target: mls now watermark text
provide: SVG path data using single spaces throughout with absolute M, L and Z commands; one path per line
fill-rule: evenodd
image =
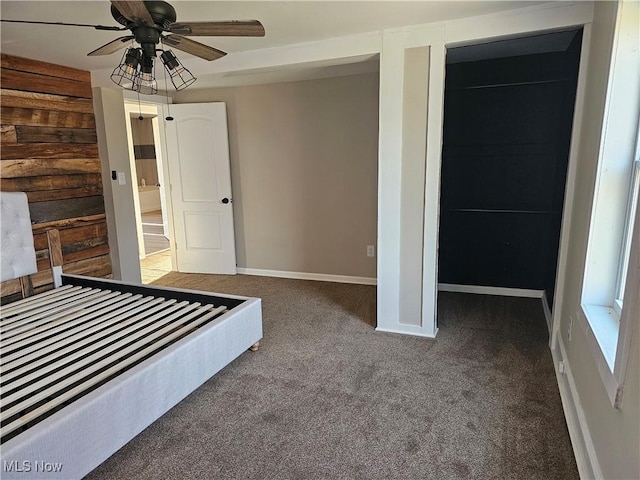
M 33 461 L 28 460 L 20 461 L 12 460 L 14 461 L 5 461 L 3 463 L 3 471 L 6 472 L 43 472 L 48 473 L 61 472 L 63 468 L 63 463 L 59 462 Z

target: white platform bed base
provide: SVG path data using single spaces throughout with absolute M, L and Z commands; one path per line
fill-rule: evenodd
M 262 338 L 261 306 L 259 299 L 136 285 L 69 275 L 63 277 L 63 287 L 6 306 L 2 310 L 2 438 L 2 478 L 80 478 L 92 470 L 213 375 Z
M 47 232 L 55 288 L 29 297 L 31 282 L 22 280 L 38 270 L 26 194 L 0 192 L 0 228 L 2 298 L 13 296 L 13 288 L 6 285 L 19 279 L 24 299 L 0 307 L 0 479 L 70 479 L 83 477 L 212 376 L 248 349 L 255 347 L 262 336 L 261 299 L 161 287 L 155 287 L 73 275 L 61 275 L 62 254 L 59 234 L 56 230 Z

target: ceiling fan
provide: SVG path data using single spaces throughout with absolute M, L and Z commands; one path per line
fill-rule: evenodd
M 97 30 L 120 31 L 130 30 L 131 34 L 119 37 L 88 53 L 88 56 L 109 55 L 129 46 L 110 78 L 118 85 L 142 93 L 157 93 L 157 85 L 154 73 L 155 58 L 158 53 L 177 90 L 185 88 L 196 80 L 194 76 L 181 64 L 172 51 L 158 48 L 159 43 L 210 61 L 224 57 L 227 53 L 186 37 L 191 36 L 235 36 L 260 37 L 265 35 L 264 26 L 257 20 L 178 22 L 175 9 L 167 2 L 159 0 L 111 0 L 111 15 L 124 27 L 52 22 L 2 19 L 2 22 L 91 27 Z M 139 47 L 133 46 L 134 41 L 138 43 Z

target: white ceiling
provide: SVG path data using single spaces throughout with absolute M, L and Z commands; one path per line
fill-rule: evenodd
M 410 25 L 431 23 L 491 13 L 534 5 L 545 1 L 331 1 L 194 1 L 172 0 L 172 4 L 175 8 L 179 22 L 214 20 L 257 19 L 263 23 L 267 35 L 261 38 L 191 37 L 196 40 L 230 53 L 274 47 L 320 40 Z M 1 23 L 1 49 L 4 53 L 92 71 L 111 69 L 121 60 L 121 52 L 106 56 L 87 57 L 86 53 L 128 32 L 110 32 L 78 27 Z M 2 1 L 0 5 L 0 18 L 5 19 L 117 25 L 110 13 L 110 3 L 105 0 L 81 1 Z M 183 52 L 176 52 L 180 60 L 190 60 L 191 56 Z M 197 63 L 190 61 L 191 70 L 198 77 Z M 243 76 L 235 75 L 238 82 L 247 81 Z

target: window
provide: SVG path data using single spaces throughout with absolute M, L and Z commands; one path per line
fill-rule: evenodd
M 628 278 L 638 281 L 638 268 L 629 268 L 632 253 L 632 243 L 640 185 L 640 159 L 638 155 L 640 147 L 640 54 L 637 47 L 640 41 L 638 23 L 640 3 L 632 0 L 624 0 L 619 3 L 600 148 L 598 167 L 594 193 L 582 295 L 582 317 L 587 323 L 587 335 L 601 376 L 613 405 L 619 406 L 624 382 L 631 330 L 639 322 L 625 310 L 624 295 Z
M 636 211 L 638 207 L 638 200 L 640 189 L 640 125 L 639 127 L 636 139 L 635 159 L 632 169 L 631 182 L 628 196 L 627 213 L 625 223 L 620 263 L 617 282 L 616 295 L 613 306 L 618 315 L 621 315 L 629 264 L 632 238 Z

